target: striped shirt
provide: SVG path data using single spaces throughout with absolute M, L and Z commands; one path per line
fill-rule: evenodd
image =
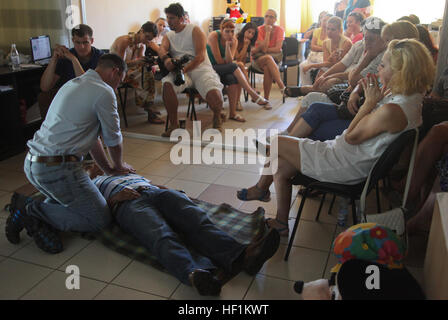
M 133 174 L 121 176 L 100 176 L 92 180 L 104 197 L 107 199 L 122 191 L 123 189 L 128 188 L 136 190 L 141 187 L 152 188 L 159 188 L 151 184 L 151 181 L 139 175 Z

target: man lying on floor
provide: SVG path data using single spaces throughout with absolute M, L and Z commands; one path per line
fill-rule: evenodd
M 88 172 L 93 181 L 108 202 L 117 223 L 124 231 L 134 236 L 153 254 L 166 270 L 183 283 L 195 287 L 201 295 L 219 295 L 223 281 L 217 277 L 218 268 L 223 270 L 227 278 L 232 277 L 244 270 L 250 275 L 255 275 L 267 260 L 273 256 L 279 247 L 280 236 L 275 229 L 270 229 L 263 237 L 259 237 L 247 246 L 239 243 L 226 233 L 216 227 L 208 218 L 206 212 L 196 205 L 184 193 L 152 185 L 149 181 L 140 175 L 132 174 L 121 176 L 105 176 L 95 164 Z M 189 249 L 185 247 L 184 242 L 193 248 L 199 255 L 192 255 Z

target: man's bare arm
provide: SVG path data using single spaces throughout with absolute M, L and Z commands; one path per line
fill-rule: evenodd
M 205 60 L 206 48 L 206 39 L 205 35 L 199 27 L 195 27 L 192 34 L 193 36 L 193 41 L 195 48 L 196 55 L 194 59 L 187 65 L 185 66 L 184 71 L 186 73 L 193 70 L 197 67 Z

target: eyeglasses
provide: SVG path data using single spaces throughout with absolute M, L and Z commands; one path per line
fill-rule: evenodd
M 268 18 L 275 19 L 276 17 L 272 15 L 265 15 L 265 18 Z

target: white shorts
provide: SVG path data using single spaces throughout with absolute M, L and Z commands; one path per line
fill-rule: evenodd
M 217 90 L 221 94 L 224 87 L 220 80 L 220 78 L 211 65 L 203 65 L 205 64 L 199 66 L 193 70 L 185 74 L 185 84 L 180 86 L 174 85 L 174 75 L 171 71 L 167 76 L 162 79 L 162 86 L 166 83 L 170 83 L 173 87 L 176 94 L 180 93 L 187 88 L 195 88 L 199 93 L 204 100 L 206 99 L 207 93 L 213 90 Z

